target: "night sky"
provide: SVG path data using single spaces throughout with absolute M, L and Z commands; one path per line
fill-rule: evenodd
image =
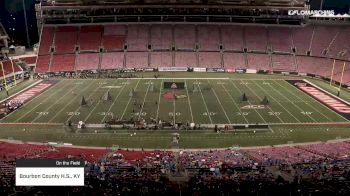
M 25 10 L 27 14 L 28 27 L 30 39 L 30 46 L 38 42 L 38 33 L 35 14 L 35 0 L 0 0 L 0 19 L 10 37 L 14 40 L 17 45 L 27 45 L 27 40 L 26 35 L 24 18 L 23 5 L 22 1 L 26 2 L 25 3 Z M 324 0 L 324 9 L 333 9 L 337 11 L 335 12 L 347 13 L 349 12 L 350 0 Z M 318 9 L 320 5 L 321 0 L 311 0 L 312 9 Z

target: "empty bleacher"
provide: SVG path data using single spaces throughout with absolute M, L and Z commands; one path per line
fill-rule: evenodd
M 46 55 L 50 53 L 50 50 L 53 40 L 55 29 L 54 27 L 43 27 L 40 42 L 39 55 Z
M 49 67 L 51 56 L 52 55 L 45 55 L 41 56 L 38 56 L 35 70 L 38 74 L 39 73 L 48 72 L 49 71 Z
M 175 52 L 175 67 L 198 67 L 196 58 L 196 53 L 194 52 Z
M 129 52 L 127 53 L 126 54 L 126 58 L 125 60 L 127 69 L 128 68 L 144 68 L 148 67 L 148 52 Z
M 102 37 L 102 45 L 106 52 L 107 51 L 115 51 L 122 50 L 124 46 L 126 39 L 126 27 L 122 25 L 107 25 L 105 26 L 104 27 L 104 31 Z
M 271 70 L 270 64 L 270 56 L 266 54 L 255 54 L 249 53 L 248 52 L 247 57 L 248 68 L 252 69 L 265 70 Z
M 219 51 L 220 39 L 219 29 L 217 26 L 211 25 L 200 25 L 197 27 L 198 31 L 198 39 L 199 49 L 202 51 Z
M 169 50 L 173 44 L 172 31 L 172 26 L 168 25 L 152 25 L 151 28 L 150 33 L 152 50 Z
M 290 55 L 271 55 L 272 64 L 272 70 L 277 71 L 296 71 L 295 59 L 294 56 Z
M 268 29 L 269 35 L 269 39 L 272 51 L 276 52 L 291 53 L 292 39 L 289 27 L 269 27 Z
M 331 44 L 329 49 L 328 50 L 328 56 L 330 56 L 343 59 L 350 57 L 350 44 L 346 44 L 346 43 L 350 43 L 350 27 L 348 26 L 343 26 L 345 27 L 341 27 L 341 28 L 336 36 L 334 41 Z M 344 56 L 338 54 L 342 54 L 340 53 L 345 51 Z M 345 52 L 346 51 L 348 52 Z
M 311 41 L 313 32 L 313 26 L 308 26 L 306 27 L 296 27 L 292 29 L 293 46 L 296 48 L 296 53 L 299 55 L 306 55 L 306 53 L 310 48 Z
M 13 73 L 14 72 L 19 72 L 23 70 L 14 62 L 13 63 L 13 67 L 12 69 L 12 65 L 11 61 L 7 60 L 9 61 L 2 61 L 3 67 L 3 71 L 0 66 L 0 77 L 4 76 L 4 75 L 6 76 Z
M 112 52 L 110 53 L 103 53 L 101 57 L 101 69 L 107 70 L 108 69 L 122 68 L 124 65 L 124 52 Z
M 221 62 L 221 53 L 219 52 L 200 52 L 198 53 L 199 59 L 199 65 L 200 67 L 211 68 L 220 68 L 222 67 Z
M 148 49 L 149 39 L 149 30 L 148 25 L 129 25 L 128 28 L 127 41 L 128 47 L 128 51 L 145 51 Z
M 99 53 L 85 53 L 77 55 L 76 60 L 76 70 L 97 70 L 99 65 Z
M 315 26 L 314 29 L 314 33 L 313 38 L 311 44 L 311 54 L 314 56 L 326 56 L 326 53 L 324 53 L 324 50 L 328 49 L 332 42 L 335 38 L 338 32 L 338 28 L 337 27 L 319 26 Z
M 150 62 L 151 67 L 172 67 L 173 65 L 173 53 L 171 52 L 152 52 L 151 55 L 150 60 L 151 58 L 151 64 Z
M 243 37 L 243 30 L 242 26 L 234 26 L 229 25 L 225 26 L 222 26 L 221 28 L 222 44 L 225 50 L 228 51 L 243 51 L 244 46 Z
M 348 58 L 350 49 L 349 41 L 350 27 L 339 27 L 335 25 L 312 25 L 304 27 L 290 27 L 234 25 L 203 25 L 181 24 L 174 25 L 158 24 L 150 25 L 111 25 L 71 26 L 43 27 L 36 69 L 37 73 L 46 72 L 91 70 L 96 69 L 112 69 L 125 67 L 130 68 L 167 67 L 194 67 L 240 69 L 250 68 L 259 70 L 288 71 L 294 71 L 330 77 L 330 68 L 333 64 L 329 57 L 344 59 Z M 348 80 L 348 68 L 343 80 Z M 51 46 L 55 48 L 54 52 L 49 50 Z M 341 77 L 336 72 L 336 80 Z M 296 48 L 295 55 L 292 48 Z M 305 56 L 310 49 L 311 53 Z M 249 51 L 243 51 L 245 47 Z
M 78 43 L 80 47 L 80 51 L 98 51 L 101 45 L 102 34 L 103 28 L 102 26 L 82 26 L 80 30 L 79 36 Z
M 79 28 L 75 26 L 64 26 L 60 27 L 57 27 L 55 35 L 55 54 L 67 54 L 74 53 L 78 38 L 78 34 Z
M 332 66 L 333 64 L 333 60 L 328 59 L 324 58 L 318 58 L 303 56 L 299 56 L 295 59 L 297 59 L 298 71 L 302 73 L 311 73 L 313 74 L 325 76 L 326 75 L 331 75 Z
M 244 29 L 244 37 L 246 42 L 246 46 L 249 51 L 257 51 L 266 52 L 267 48 L 267 32 L 266 27 L 258 26 L 246 26 Z
M 75 61 L 75 54 L 65 54 L 61 55 L 54 55 L 52 59 L 51 67 L 50 71 L 52 72 L 67 71 L 74 71 Z
M 176 25 L 174 28 L 174 38 L 175 44 L 177 49 L 182 50 L 180 49 L 189 50 L 195 50 L 196 38 L 195 26 L 193 25 Z
M 245 69 L 246 67 L 245 58 L 244 53 L 223 53 L 223 63 L 225 68 L 230 69 Z

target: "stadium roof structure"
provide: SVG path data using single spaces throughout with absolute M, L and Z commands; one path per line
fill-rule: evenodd
M 162 6 L 166 5 L 175 6 L 185 6 L 208 7 L 218 6 L 231 7 L 233 6 L 242 8 L 247 7 L 253 7 L 261 9 L 274 7 L 303 8 L 305 7 L 306 0 L 169 0 L 109 0 L 41 0 L 43 6 L 96 6 L 113 5 L 115 6 L 120 5 L 157 6 Z
M 9 38 L 7 33 L 1 22 L 0 23 L 0 49 L 2 46 L 7 47 L 8 47 L 8 40 Z
M 309 8 L 305 0 L 169 0 L 90 0 L 42 0 L 37 3 L 36 7 L 39 27 L 43 24 L 70 24 L 118 22 L 158 22 L 162 23 L 171 22 L 175 22 L 234 23 L 251 23 L 274 24 L 286 24 L 299 25 L 304 22 L 306 17 L 302 16 L 292 16 L 288 15 L 288 10 L 304 10 Z

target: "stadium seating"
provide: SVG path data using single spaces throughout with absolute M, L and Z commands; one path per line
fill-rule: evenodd
M 288 71 L 295 71 L 315 74 L 329 78 L 332 64 L 329 59 L 318 57 L 335 57 L 346 60 L 350 46 L 346 44 L 349 40 L 350 28 L 331 25 L 327 26 L 317 25 L 312 25 L 304 27 L 276 27 L 254 26 L 228 25 L 217 26 L 213 25 L 186 25 L 180 24 L 174 25 L 154 24 L 152 25 L 115 25 L 93 26 L 69 26 L 47 27 L 43 28 L 36 70 L 37 73 L 48 72 L 51 65 L 53 71 L 71 71 L 75 69 L 74 55 L 68 58 L 68 65 L 60 65 L 64 54 L 74 54 L 75 46 L 79 45 L 84 54 L 78 54 L 76 70 L 83 70 L 98 69 L 99 56 L 101 56 L 101 69 L 111 69 L 136 66 L 136 68 L 157 67 L 162 66 L 169 67 L 173 66 L 180 67 L 203 67 L 208 68 L 223 67 L 230 69 L 238 69 L 247 68 L 261 70 Z M 50 66 L 50 50 L 51 43 L 55 48 L 53 59 Z M 104 49 L 100 55 L 94 54 L 89 55 L 85 52 L 97 52 L 101 45 Z M 342 82 L 349 83 L 347 68 Z M 338 81 L 340 77 L 339 70 L 334 73 L 334 79 Z M 296 47 L 296 56 L 291 55 L 291 47 Z M 249 50 L 243 54 L 233 52 L 242 52 L 245 47 Z M 176 47 L 176 52 L 170 52 L 172 45 Z M 128 46 L 124 55 L 123 51 L 125 42 Z M 267 54 L 268 47 L 272 49 L 273 54 Z M 311 50 L 311 57 L 305 56 L 308 50 Z M 223 46 L 221 56 L 219 44 Z M 195 52 L 197 43 L 199 52 Z M 82 58 L 88 57 L 90 60 Z M 147 47 L 150 43 L 151 48 Z M 327 49 L 328 53 L 323 52 Z
M 322 76 L 329 75 L 331 75 L 332 68 L 333 62 L 332 60 L 324 58 L 318 58 L 303 56 L 299 56 L 296 58 L 298 67 L 298 72 L 305 73 L 310 73 Z
M 324 54 L 324 50 L 328 49 L 338 32 L 338 28 L 337 27 L 321 26 L 316 26 L 314 27 L 314 31 L 313 38 L 311 44 L 311 54 L 314 56 L 327 56 L 325 52 Z
M 52 149 L 44 153 L 40 154 L 40 158 L 56 159 L 73 158 L 80 158 L 87 161 L 92 162 L 96 161 L 102 158 L 107 153 L 106 149 L 91 149 L 64 147 L 52 147 Z
M 27 64 L 35 64 L 36 62 L 37 57 L 35 56 L 30 56 L 32 57 L 27 57 L 21 58 L 19 59 Z
M 270 60 L 270 56 L 266 54 L 256 54 L 248 53 L 247 56 L 247 61 L 248 65 L 247 68 L 261 70 L 271 70 L 271 68 L 270 64 L 271 64 Z
M 196 35 L 195 26 L 193 25 L 175 25 L 174 30 L 174 38 L 175 44 L 177 49 L 192 50 L 196 49 L 195 48 L 196 40 Z
M 244 69 L 246 68 L 245 57 L 243 53 L 223 53 L 223 63 L 225 68 L 234 69 Z
M 102 45 L 105 50 L 109 52 L 109 51 L 113 51 L 122 50 L 126 41 L 126 27 L 121 25 L 106 25 L 105 27 L 104 25 L 104 30 L 102 38 Z
M 152 25 L 150 31 L 152 50 L 169 50 L 173 44 L 172 31 L 172 26 L 166 25 Z
M 147 25 L 129 25 L 128 28 L 127 41 L 128 47 L 128 51 L 147 51 L 149 42 L 149 29 Z
M 12 159 L 16 159 L 28 157 L 34 157 L 39 154 L 43 153 L 49 150 L 51 148 L 50 147 L 45 145 L 25 144 L 12 143 L 4 142 L 0 142 L 0 156 L 2 160 Z
M 175 67 L 198 67 L 197 63 L 197 59 L 196 54 L 195 52 L 175 52 Z
M 304 27 L 297 27 L 292 29 L 293 33 L 292 35 L 293 39 L 293 44 L 296 49 L 296 53 L 299 55 L 306 55 L 306 53 L 310 48 L 311 41 L 313 32 L 313 26 L 308 26 Z
M 200 52 L 198 53 L 199 59 L 199 65 L 200 67 L 211 68 L 222 68 L 221 52 Z
M 126 35 L 126 31 L 127 29 L 125 25 L 106 25 L 104 26 L 104 30 L 103 34 L 104 36 L 111 35 L 115 35 L 124 36 Z
M 266 52 L 267 48 L 267 32 L 266 27 L 262 27 L 258 26 L 257 27 L 251 26 L 246 26 L 244 29 L 245 35 L 246 47 L 247 47 L 249 51 L 257 51 Z
M 120 68 L 124 67 L 124 52 L 114 52 L 110 53 L 103 53 L 101 57 L 101 69 L 113 69 Z
M 127 69 L 128 68 L 144 68 L 148 67 L 148 52 L 129 52 L 127 53 L 126 54 L 126 58 L 125 60 Z
M 296 71 L 295 59 L 294 56 L 290 55 L 271 55 L 272 61 L 272 69 L 275 71 Z
M 76 64 L 76 70 L 97 70 L 99 66 L 100 55 L 97 53 L 84 53 L 77 55 Z
M 48 72 L 49 71 L 49 67 L 51 56 L 52 55 L 45 55 L 43 56 L 38 56 L 37 62 L 36 65 L 35 72 L 38 73 Z
M 51 67 L 50 71 L 52 72 L 67 71 L 74 71 L 75 61 L 75 54 L 67 54 L 63 55 L 54 55 L 52 60 Z
M 200 51 L 219 51 L 220 39 L 219 29 L 217 26 L 209 25 L 200 25 L 197 27 L 198 31 L 198 42 Z
M 79 36 L 78 43 L 80 47 L 80 51 L 98 51 L 101 45 L 102 34 L 103 28 L 102 26 L 82 26 L 80 30 Z
M 291 53 L 292 40 L 290 31 L 291 31 L 289 27 L 269 27 L 268 30 L 269 34 L 269 38 L 272 49 L 275 52 Z
M 151 63 L 150 62 L 151 67 L 173 67 L 173 53 L 171 52 L 152 52 L 151 55 L 150 59 Z
M 52 44 L 55 31 L 55 28 L 53 27 L 43 27 L 41 36 L 40 40 L 39 55 L 46 55 L 50 53 L 50 48 Z
M 233 51 L 231 50 L 238 51 L 243 51 L 244 46 L 243 37 L 243 30 L 242 26 L 233 26 L 227 25 L 229 26 L 223 26 L 221 27 L 222 43 L 223 46 L 226 51 Z
M 334 159 L 348 159 L 350 156 L 349 151 L 350 153 L 350 143 L 342 142 L 337 142 L 333 143 L 315 144 L 308 145 L 298 146 L 298 148 L 323 156 L 328 157 Z
M 328 54 L 329 56 L 345 59 L 350 56 L 350 52 L 349 54 L 350 49 L 350 45 L 348 44 L 343 44 L 345 43 L 349 43 L 350 41 L 350 36 L 349 38 L 350 31 L 350 27 L 346 26 L 342 26 L 339 30 L 339 33 L 337 34 L 335 39 L 332 43 L 329 49 Z M 338 55 L 342 50 L 343 52 L 347 51 L 344 56 Z
M 61 27 L 57 27 L 55 35 L 55 53 L 58 54 L 65 54 L 74 53 L 76 44 L 77 44 L 78 35 L 78 31 L 79 31 L 78 27 L 72 26 L 65 26 Z
M 341 80 L 343 70 L 344 62 L 342 61 L 336 60 L 334 65 L 333 76 L 333 80 L 340 82 Z M 342 82 L 346 84 L 349 80 L 347 79 L 350 78 L 348 74 L 350 71 L 349 63 L 348 62 L 345 66 L 344 71 L 343 78 Z M 326 78 L 331 78 L 332 71 L 327 71 L 326 74 L 322 75 L 323 76 L 328 77 Z M 334 61 L 332 61 L 332 65 L 330 66 L 330 70 L 332 70 Z
M 245 151 L 249 156 L 256 160 L 260 162 L 267 162 L 271 161 L 283 163 L 292 163 L 290 164 L 298 163 L 302 163 L 300 162 L 307 163 L 312 162 L 316 160 L 319 160 L 324 158 L 323 156 L 319 155 L 290 146 L 285 146 L 287 147 L 271 148 L 264 148 L 258 149 L 260 148 Z
M 14 65 L 13 70 L 12 67 L 11 61 L 4 61 L 2 62 L 4 70 L 1 70 L 1 66 L 0 69 L 0 76 L 4 76 L 3 75 L 4 72 L 5 76 L 9 74 L 13 73 L 14 70 L 15 74 L 17 72 L 19 72 L 23 70 L 14 62 L 13 61 Z

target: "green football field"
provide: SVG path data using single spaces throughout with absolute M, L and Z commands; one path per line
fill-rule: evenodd
M 81 121 L 91 124 L 102 124 L 112 118 L 119 119 L 144 119 L 150 123 L 152 118 L 179 123 L 194 122 L 198 124 L 243 124 L 266 123 L 270 124 L 297 123 L 340 122 L 348 121 L 308 95 L 283 80 L 242 80 L 207 78 L 209 79 L 146 79 L 141 79 L 69 80 L 62 80 L 15 112 L 7 116 L 2 122 L 50 123 L 63 123 L 69 120 L 74 123 Z M 186 89 L 163 89 L 163 82 L 182 82 L 186 85 Z M 182 99 L 167 99 L 162 96 L 167 92 L 184 95 Z M 263 108 L 250 108 L 249 105 L 261 105 L 265 96 L 269 103 Z M 107 93 L 111 95 L 111 100 L 107 101 L 103 98 Z M 82 96 L 86 101 L 88 106 L 81 106 Z M 247 101 L 242 101 L 243 94 L 247 96 Z M 129 94 L 134 90 L 133 96 Z
M 319 123 L 343 123 L 349 121 L 343 117 L 287 82 L 285 77 L 272 77 L 266 76 L 228 77 L 228 74 L 206 74 L 202 76 L 198 74 L 184 75 L 170 74 L 157 79 L 145 76 L 141 78 L 115 79 L 56 80 L 53 86 L 28 102 L 21 108 L 2 119 L 0 123 L 19 123 L 15 125 L 2 125 L 0 138 L 10 138 L 29 141 L 62 141 L 80 145 L 107 146 L 111 144 L 118 144 L 125 147 L 166 148 L 169 144 L 170 132 L 165 130 L 161 131 L 138 132 L 137 136 L 130 137 L 130 131 L 114 130 L 110 131 L 99 129 L 100 134 L 95 134 L 93 129 L 89 129 L 84 133 L 72 133 L 66 130 L 63 124 L 69 121 L 75 124 L 82 120 L 87 124 L 101 124 L 112 119 L 131 119 L 138 120 L 143 119 L 150 124 L 152 119 L 159 119 L 166 122 L 181 123 L 194 122 L 198 124 L 270 124 L 270 129 L 255 134 L 252 129 L 241 133 L 218 135 L 209 131 L 183 133 L 189 143 L 183 143 L 183 147 L 189 148 L 218 147 L 227 147 L 235 144 L 244 146 L 280 144 L 291 142 L 308 142 L 331 139 L 350 137 L 348 127 L 338 127 L 333 125 L 323 126 Z M 185 89 L 163 89 L 164 82 L 176 83 L 184 83 Z M 164 97 L 166 93 L 175 93 L 180 98 L 172 99 Z M 34 125 L 25 125 L 30 132 L 22 133 L 23 123 L 28 123 Z M 81 105 L 83 96 L 87 103 L 86 107 Z M 247 98 L 246 102 L 242 100 L 243 93 Z M 334 130 L 332 135 L 324 130 Z M 109 94 L 110 101 L 104 99 Z M 268 104 L 262 101 L 266 97 Z M 320 135 L 314 134 L 319 131 Z

